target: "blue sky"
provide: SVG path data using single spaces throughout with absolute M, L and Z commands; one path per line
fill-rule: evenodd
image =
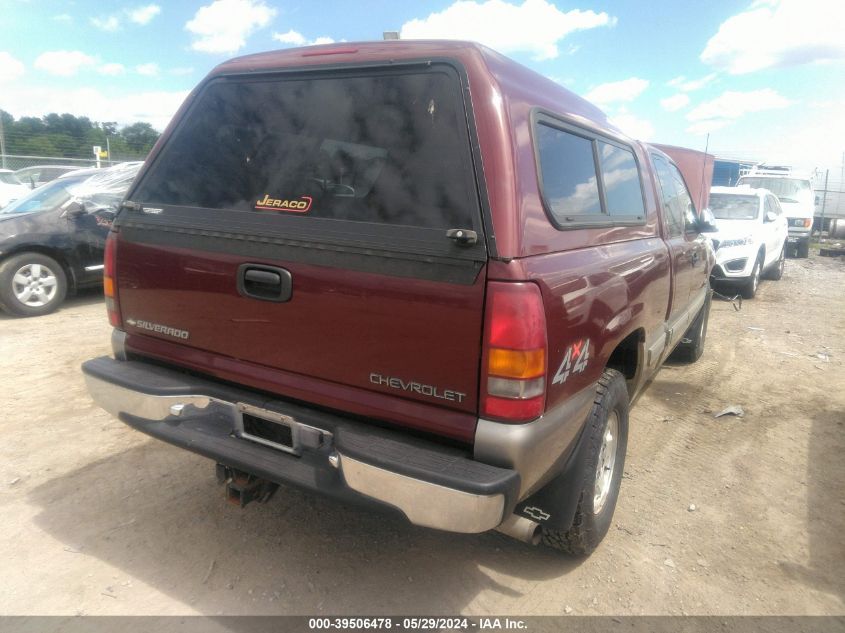
M 400 30 L 403 37 L 440 37 L 478 40 L 559 82 L 602 107 L 619 127 L 637 138 L 703 149 L 710 132 L 710 150 L 718 154 L 789 162 L 805 168 L 837 166 L 845 149 L 845 26 L 845 4 L 839 0 L 714 0 L 694 3 L 672 1 L 444 0 L 426 2 L 263 0 L 163 0 L 128 2 L 33 0 L 0 0 L 0 107 L 18 117 L 60 111 L 124 123 L 145 119 L 161 130 L 188 91 L 217 63 L 237 55 L 310 43 L 380 39 L 383 30 Z

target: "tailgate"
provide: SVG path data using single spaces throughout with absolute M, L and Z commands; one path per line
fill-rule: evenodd
M 313 380 L 313 401 L 320 404 L 325 382 L 432 406 L 421 418 L 434 418 L 440 408 L 476 415 L 484 297 L 485 240 L 459 75 L 447 64 L 434 64 L 423 69 L 381 69 L 224 77 L 208 81 L 136 187 L 118 219 L 118 294 L 125 330 L 136 338 L 151 337 L 205 352 L 203 370 L 214 373 L 218 357 Z M 430 430 L 436 426 L 420 418 L 409 425 Z

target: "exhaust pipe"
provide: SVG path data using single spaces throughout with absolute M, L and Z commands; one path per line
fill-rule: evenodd
M 539 545 L 542 534 L 542 526 L 534 521 L 518 515 L 512 514 L 502 523 L 495 529 L 500 532 L 508 536 L 532 545 Z

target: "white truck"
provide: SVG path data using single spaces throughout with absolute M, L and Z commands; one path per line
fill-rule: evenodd
M 794 172 L 790 168 L 780 167 L 769 167 L 761 165 L 752 169 L 750 173 L 740 176 L 736 185 L 766 189 L 777 195 L 788 223 L 788 250 L 794 250 L 797 257 L 804 258 L 809 256 L 809 246 L 814 214 L 814 193 L 811 176 Z

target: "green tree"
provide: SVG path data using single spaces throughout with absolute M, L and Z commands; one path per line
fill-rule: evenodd
M 126 142 L 130 149 L 142 155 L 146 155 L 150 150 L 159 137 L 159 133 L 148 123 L 140 122 L 125 127 L 121 130 L 120 135 Z
M 119 130 L 116 122 L 94 122 L 86 117 L 80 117 L 67 113 L 50 113 L 42 117 L 23 117 L 17 120 L 8 112 L 0 111 L 5 136 L 6 154 L 92 159 L 92 146 L 111 147 L 111 160 L 137 159 L 145 157 L 160 135 L 149 123 L 134 123 Z

